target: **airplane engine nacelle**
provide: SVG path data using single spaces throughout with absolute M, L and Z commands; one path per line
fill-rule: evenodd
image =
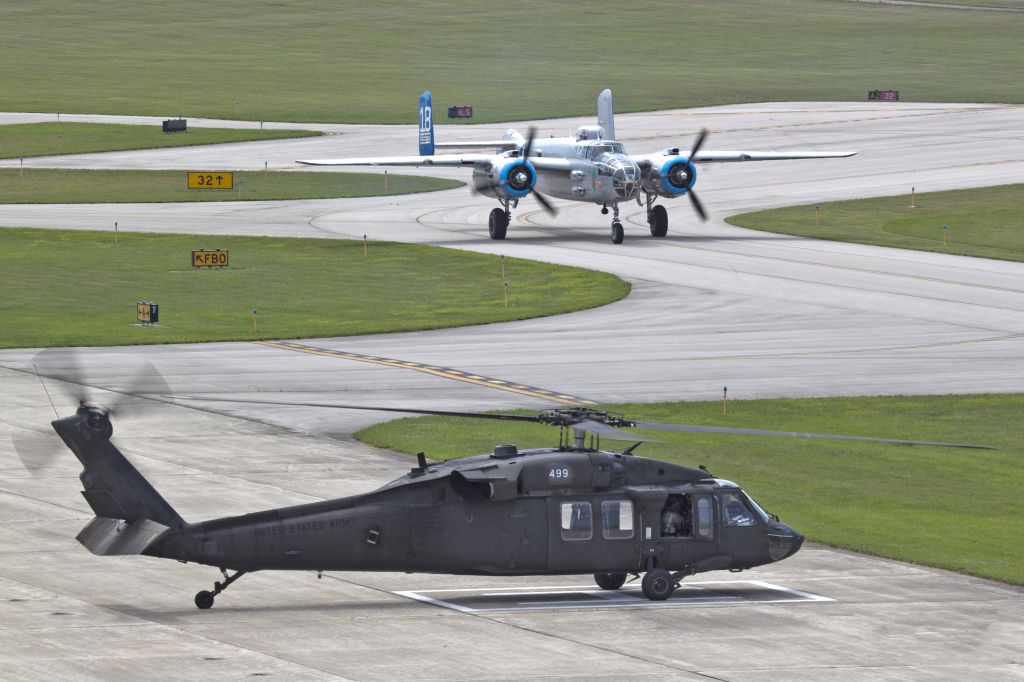
M 492 167 L 490 171 L 475 170 L 473 176 L 474 187 L 482 194 L 500 199 L 516 200 L 524 197 L 532 191 L 537 181 L 537 172 L 533 165 L 527 160 L 512 158 L 501 165 Z
M 680 196 L 690 190 L 696 182 L 697 176 L 695 165 L 688 158 L 674 154 L 666 153 L 660 160 L 653 165 L 643 179 L 644 189 L 648 192 L 669 198 Z M 679 150 L 667 150 L 670 152 Z

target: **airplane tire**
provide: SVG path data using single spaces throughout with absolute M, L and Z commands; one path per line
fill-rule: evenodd
M 210 591 L 199 591 L 195 596 L 195 605 L 200 609 L 206 610 L 212 607 L 214 603 L 214 596 Z
M 613 222 L 611 228 L 611 240 L 613 244 L 622 244 L 624 237 L 624 230 L 622 224 L 619 222 Z
M 617 590 L 624 584 L 627 578 L 627 573 L 595 573 L 594 578 L 596 583 L 601 589 L 608 590 Z
M 650 225 L 650 229 L 652 236 L 659 238 L 667 236 L 668 220 L 667 212 L 664 206 L 657 205 L 652 208 Z
M 662 601 L 668 599 L 672 594 L 675 588 L 675 583 L 670 572 L 664 569 L 655 569 L 646 573 L 642 581 L 642 591 L 645 597 L 653 601 Z
M 493 240 L 502 240 L 506 237 L 508 220 L 503 209 L 496 208 L 490 212 L 488 225 L 490 238 Z

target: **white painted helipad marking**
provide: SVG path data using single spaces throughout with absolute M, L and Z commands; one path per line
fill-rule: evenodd
M 595 589 L 592 585 L 580 586 L 550 586 L 444 589 L 417 591 L 396 591 L 392 594 L 464 613 L 505 612 L 572 609 L 643 608 L 680 608 L 692 606 L 754 605 L 784 603 L 832 602 L 831 598 L 758 580 L 722 580 L 684 583 L 676 590 L 672 598 L 659 602 L 647 600 L 637 585 L 614 591 Z M 713 594 L 717 585 L 735 587 L 743 585 L 779 593 L 779 598 L 759 599 L 746 598 L 741 594 Z M 458 593 L 464 598 L 515 599 L 506 606 L 473 607 L 460 603 L 460 597 L 442 599 L 432 595 L 446 594 Z M 567 595 L 581 597 L 577 599 L 558 599 Z M 692 596 L 698 592 L 707 592 L 707 596 Z M 550 596 L 556 599 L 542 599 Z

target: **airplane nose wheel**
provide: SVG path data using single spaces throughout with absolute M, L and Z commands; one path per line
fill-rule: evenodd
M 613 204 L 613 221 L 611 225 L 611 240 L 613 244 L 621 244 L 624 238 L 624 230 L 622 225 L 619 221 L 619 209 L 618 204 Z
M 672 573 L 664 569 L 655 569 L 646 573 L 641 584 L 644 596 L 653 601 L 662 601 L 668 599 L 672 594 L 676 586 L 676 580 Z

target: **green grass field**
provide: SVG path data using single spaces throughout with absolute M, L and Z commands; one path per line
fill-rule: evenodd
M 173 147 L 316 136 L 316 132 L 296 130 L 258 130 L 207 128 L 191 128 L 185 133 L 166 134 L 157 126 L 55 122 L 48 123 L 0 125 L 0 158 L 25 158 L 38 156 Z
M 733 216 L 726 221 L 737 226 L 771 232 L 834 240 L 1006 260 L 1024 261 L 1024 184 L 921 194 L 914 199 L 917 208 L 910 208 L 912 199 L 909 195 L 821 204 L 820 226 L 816 226 L 815 205 L 768 210 Z
M 285 239 L 127 233 L 99 232 L 0 229 L 0 347 L 22 347 L 164 343 L 367 334 L 480 324 L 566 312 L 605 304 L 626 296 L 630 286 L 613 275 L 517 259 L 505 258 L 510 299 L 505 307 L 501 257 L 427 246 L 369 241 L 365 256 L 363 242 L 321 239 Z M 191 267 L 191 249 L 230 249 L 231 268 L 199 271 Z M 161 327 L 135 327 L 136 301 L 159 302 Z M 250 310 L 258 310 L 255 333 Z
M 273 121 L 414 122 L 416 98 L 425 87 L 433 90 L 438 121 L 447 105 L 472 104 L 477 122 L 594 114 L 594 98 L 602 88 L 613 87 L 620 112 L 768 100 L 864 100 L 871 89 L 894 88 L 910 101 L 1024 102 L 1024 64 L 1024 14 L 953 10 L 825 0 L 650 1 L 638 6 L 607 0 L 580 5 L 529 0 L 512 4 L 475 1 L 427 0 L 411 5 L 325 0 L 224 0 L 168 15 L 168 5 L 151 0 L 82 4 L 42 0 L 10 0 L 0 4 L 0 59 L 6 75 L 0 93 L 0 110 L 19 111 L 201 116 Z
M 644 443 L 636 454 L 696 466 L 703 463 L 717 476 L 736 481 L 763 506 L 815 541 L 1024 585 L 1024 509 L 1022 457 L 1024 453 L 1024 394 L 996 395 L 758 400 L 729 402 L 728 416 L 722 416 L 722 402 L 639 404 L 607 406 L 631 419 L 781 430 L 986 444 L 1000 449 L 989 451 L 782 438 L 649 432 L 662 443 Z M 421 451 L 436 459 L 490 452 L 497 443 L 517 443 L 521 448 L 557 445 L 557 429 L 545 426 L 430 417 L 392 421 L 356 433 L 358 439 L 411 454 Z M 628 444 L 604 440 L 603 447 L 621 449 Z
M 234 172 L 234 190 L 188 190 L 186 184 L 186 171 L 95 170 L 37 169 L 0 168 L 0 203 L 118 203 L 312 199 L 409 194 L 449 189 L 461 186 L 461 181 L 388 173 L 386 181 L 383 175 L 370 173 L 264 172 L 256 171 Z

